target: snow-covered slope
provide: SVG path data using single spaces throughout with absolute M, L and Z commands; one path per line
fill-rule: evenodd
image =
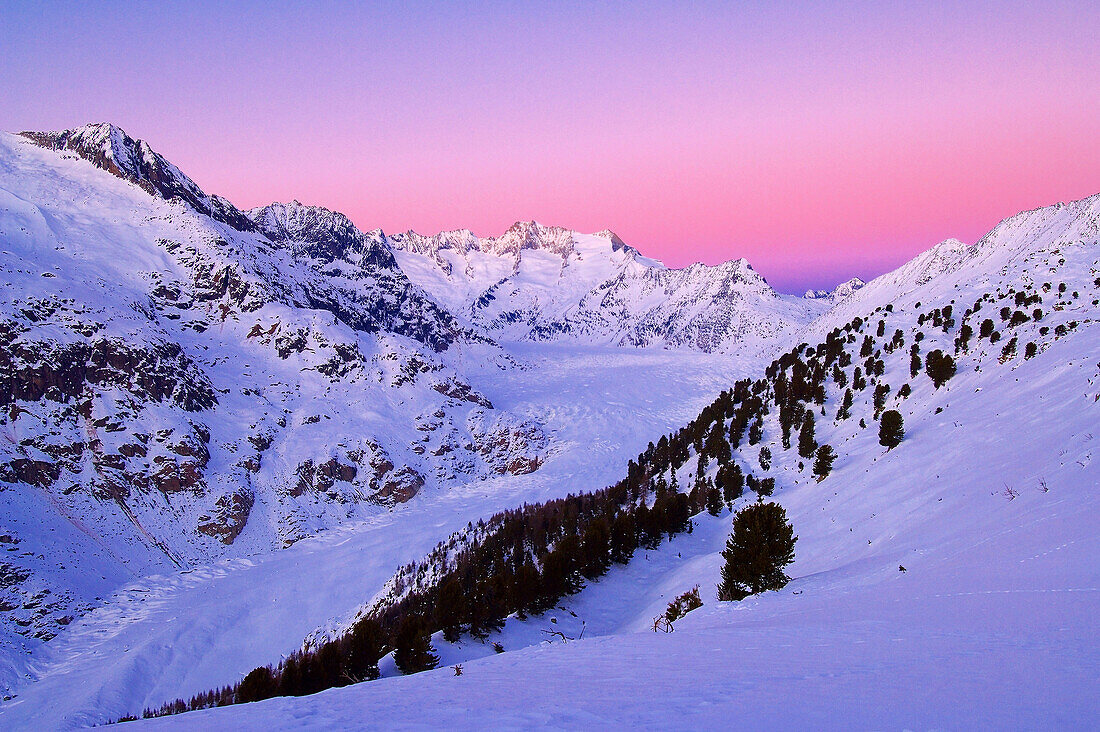
M 530 367 L 523 370 L 493 370 L 481 382 L 499 410 L 543 424 L 554 445 L 537 471 L 521 476 L 499 475 L 456 483 L 444 491 L 421 490 L 416 499 L 301 541 L 281 551 L 238 559 L 216 561 L 190 570 L 135 577 L 20 663 L 22 674 L 10 704 L 0 705 L 0 727 L 18 728 L 34 723 L 47 728 L 66 728 L 102 722 L 237 679 L 252 668 L 292 652 L 318 626 L 329 626 L 350 614 L 386 582 L 396 567 L 422 557 L 441 538 L 497 511 L 603 485 L 613 480 L 656 433 L 668 431 L 687 421 L 721 389 L 753 368 L 755 363 L 736 357 L 650 349 L 580 348 L 554 344 L 525 344 L 517 354 Z
M 3 558 L 0 625 L 14 645 L 49 639 L 132 577 L 278 549 L 323 530 L 407 500 L 423 488 L 536 468 L 549 446 L 539 423 L 498 410 L 468 377 L 521 367 L 490 341 L 462 326 L 403 275 L 386 249 L 333 213 L 297 206 L 274 206 L 255 213 L 256 223 L 205 193 L 144 144 L 111 127 L 97 125 L 63 133 L 0 135 L 0 407 L 0 533 L 10 551 Z
M 1020 286 L 1058 281 L 1067 259 L 1063 252 L 1093 251 L 1100 227 L 1100 193 L 1084 199 L 1025 211 L 1004 220 L 975 244 L 968 245 L 955 239 L 949 239 L 920 254 L 896 270 L 876 278 L 840 301 L 826 314 L 809 325 L 801 339 L 822 335 L 830 329 L 877 307 L 892 303 L 897 307 L 946 299 L 968 304 L 964 293 L 990 290 L 1011 282 Z
M 643 256 L 610 231 L 589 235 L 533 222 L 518 222 L 500 237 L 478 238 L 468 231 L 445 232 L 430 238 L 410 232 L 388 238 L 404 271 L 433 296 L 501 340 L 564 341 L 635 346 L 687 347 L 708 352 L 774 348 L 785 336 L 827 308 L 829 304 L 777 294 L 743 258 L 715 266 L 695 264 L 683 269 L 671 269 Z

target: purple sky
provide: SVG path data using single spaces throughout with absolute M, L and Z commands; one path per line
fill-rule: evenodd
M 453 227 L 496 234 L 525 218 L 589 231 L 610 228 L 644 252 L 674 265 L 744 256 L 780 290 L 795 291 L 878 274 L 951 235 L 971 242 L 1015 211 L 1100 192 L 1100 3 L 974 3 L 946 8 L 923 3 L 768 4 L 526 3 L 421 4 L 283 3 L 33 3 L 8 0 L 0 26 L 0 130 L 55 129 L 108 120 L 151 143 L 204 187 L 246 207 L 295 198 L 346 212 L 363 228 L 432 232 Z

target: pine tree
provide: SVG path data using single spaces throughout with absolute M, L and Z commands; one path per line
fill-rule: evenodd
M 306 692 L 303 691 L 302 677 L 298 654 L 292 654 L 284 661 L 279 670 L 279 682 L 277 695 L 282 696 L 299 696 Z
M 749 433 L 749 445 L 755 445 L 761 441 L 763 434 L 763 426 L 761 418 L 757 418 L 750 426 Z
M 729 506 L 738 498 L 742 495 L 744 484 L 744 476 L 738 463 L 730 463 L 719 470 L 716 477 L 718 484 L 721 488 L 724 502 Z
M 881 411 L 885 404 L 887 396 L 889 395 L 890 389 L 889 384 L 884 383 L 880 383 L 875 386 L 873 397 L 873 405 L 876 414 Z
M 836 417 L 838 421 L 847 419 L 850 415 L 850 411 L 853 404 L 853 395 L 851 389 L 846 389 L 843 397 L 841 406 L 839 409 Z
M 583 548 L 583 554 L 584 558 L 582 572 L 587 579 L 595 579 L 606 573 L 610 565 L 610 531 L 605 519 L 599 517 L 590 522 L 584 533 Z
M 520 566 L 515 575 L 513 587 L 513 597 L 520 619 L 524 619 L 528 612 L 537 612 L 540 605 L 539 589 L 542 581 L 539 571 L 530 560 L 526 559 Z
M 817 447 L 815 436 L 815 427 L 813 413 L 807 411 L 799 434 L 798 453 L 801 457 L 808 458 L 812 457 Z
M 794 548 L 797 538 L 783 508 L 778 503 L 752 503 L 738 512 L 734 520 L 733 531 L 722 554 L 726 562 L 721 571 L 722 580 L 718 587 L 718 598 L 725 601 L 740 600 L 751 594 L 780 589 L 790 580 L 782 570 L 794 560 Z
M 270 668 L 265 666 L 256 668 L 246 676 L 237 688 L 236 699 L 237 703 L 246 703 L 263 700 L 275 696 L 278 690 L 274 676 Z
M 372 618 L 368 617 L 356 621 L 346 639 L 346 643 L 344 651 L 344 671 L 350 677 L 361 680 L 372 680 L 378 678 L 379 674 L 377 663 L 381 654 L 382 642 L 382 629 L 378 622 Z
M 816 450 L 813 466 L 813 471 L 820 481 L 828 476 L 831 471 L 833 463 L 837 456 L 833 448 L 827 444 L 823 444 Z
M 394 659 L 397 666 L 404 674 L 411 674 L 435 668 L 440 660 L 436 656 L 430 642 L 430 635 L 421 617 L 415 614 L 408 614 L 402 620 L 394 640 Z
M 897 410 L 888 410 L 882 414 L 880 422 L 879 438 L 880 444 L 890 449 L 895 447 L 900 444 L 904 436 L 903 416 Z
M 758 500 L 763 497 L 770 496 L 773 494 L 775 486 L 775 477 L 767 477 L 760 480 L 757 488 Z
M 709 514 L 716 517 L 720 515 L 723 504 L 721 491 L 715 487 L 707 488 L 706 495 L 706 506 Z
M 766 471 L 770 470 L 772 455 L 769 447 L 765 445 L 761 447 L 759 454 L 759 462 L 762 469 Z
M 937 389 L 956 374 L 956 365 L 954 359 L 942 351 L 938 349 L 929 353 L 926 360 L 926 373 L 932 380 L 934 385 Z
M 454 643 L 458 641 L 462 631 L 462 623 L 466 613 L 465 597 L 460 584 L 456 578 L 452 577 L 441 586 L 435 608 L 435 624 L 442 630 L 444 638 L 450 643 Z

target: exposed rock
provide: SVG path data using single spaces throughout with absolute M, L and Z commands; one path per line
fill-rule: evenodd
M 40 487 L 47 487 L 53 484 L 60 476 L 60 466 L 56 463 L 28 458 L 16 458 L 7 463 L 0 465 L 0 480 L 10 483 L 24 483 Z
M 217 499 L 212 510 L 200 516 L 197 527 L 198 531 L 209 536 L 216 538 L 226 545 L 232 544 L 244 528 L 254 504 L 254 496 L 251 490 L 242 488 L 230 493 L 224 494 Z
M 392 505 L 406 502 L 416 495 L 425 484 L 424 478 L 414 470 L 406 465 L 397 470 L 389 473 L 383 480 L 381 489 L 374 496 L 375 500 L 386 505 Z
M 493 408 L 492 403 L 484 396 L 475 391 L 469 384 L 452 380 L 433 383 L 432 388 L 439 393 L 451 398 L 476 404 L 489 409 Z
M 88 385 L 103 388 L 121 388 L 141 399 L 156 401 L 170 400 L 189 412 L 209 409 L 218 402 L 213 389 L 203 372 L 199 371 L 176 343 L 162 342 L 139 346 L 108 338 L 99 338 L 94 340 L 60 345 L 52 342 L 0 341 L 0 406 L 6 406 L 17 400 L 38 401 L 56 394 L 55 401 L 77 398 Z
M 351 482 L 355 480 L 358 471 L 355 466 L 340 462 L 335 456 L 327 461 L 316 465 L 312 460 L 306 460 L 297 466 L 296 473 L 298 480 L 291 493 L 292 496 L 299 496 L 308 491 L 325 492 L 332 488 L 336 481 Z

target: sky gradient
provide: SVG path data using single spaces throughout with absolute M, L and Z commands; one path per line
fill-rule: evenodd
M 376 3 L 365 9 L 350 3 L 76 3 L 8 1 L 0 12 L 0 130 L 57 129 L 110 120 L 154 146 L 209 192 L 222 194 L 243 208 L 292 198 L 345 212 L 363 229 L 435 231 L 463 227 L 488 236 L 526 218 L 588 231 L 610 228 L 644 253 L 674 266 L 745 256 L 777 289 L 794 292 L 880 274 L 948 236 L 973 242 L 1001 219 L 1020 210 L 1100 193 L 1100 4 L 1094 2 L 929 4 L 723 3 Z

